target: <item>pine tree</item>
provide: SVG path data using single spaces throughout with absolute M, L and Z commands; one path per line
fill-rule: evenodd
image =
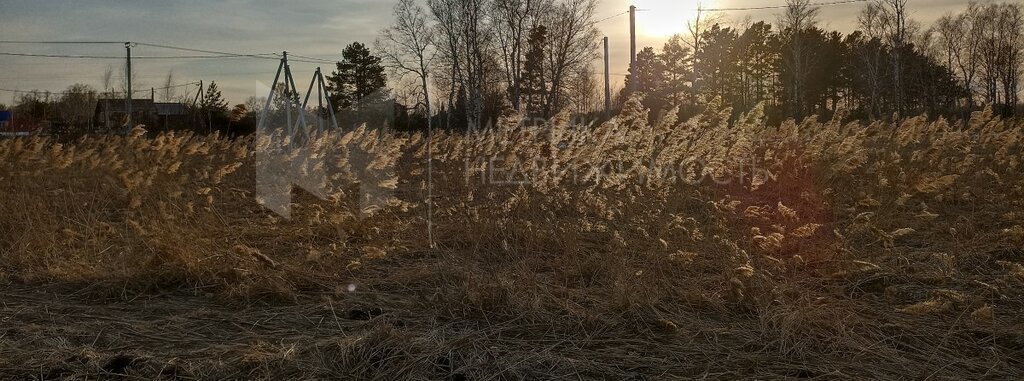
M 660 56 L 662 62 L 665 70 L 665 76 L 662 86 L 661 92 L 666 98 L 667 104 L 673 106 L 679 106 L 683 104 L 685 99 L 690 98 L 692 101 L 692 90 L 693 72 L 690 66 L 693 58 L 692 52 L 680 35 L 675 35 L 666 43 Z
M 215 82 L 211 81 L 200 104 L 200 117 L 202 121 L 201 126 L 197 126 L 202 131 L 210 132 L 217 131 L 226 132 L 225 128 L 229 125 L 229 110 L 228 103 L 223 97 L 221 92 Z
M 666 71 L 664 63 L 651 47 L 644 47 L 637 55 L 635 74 L 631 74 L 626 77 L 626 85 L 620 93 L 620 100 L 624 102 L 635 94 L 642 97 L 643 105 L 655 115 L 665 107 L 665 96 L 661 91 L 663 78 Z
M 211 81 L 207 89 L 203 99 L 200 105 L 201 109 L 205 112 L 212 113 L 217 116 L 226 116 L 228 113 L 228 102 L 223 97 L 221 92 L 218 88 L 216 82 Z
M 328 79 L 328 85 L 331 92 L 332 103 L 338 110 L 351 108 L 360 109 L 367 105 L 384 101 L 387 97 L 385 68 L 381 65 L 381 58 L 373 55 L 367 47 L 361 43 L 355 42 L 344 49 L 342 54 L 343 60 L 337 63 L 337 70 Z
M 740 67 L 742 71 L 742 83 L 741 98 L 745 105 L 743 112 L 761 102 L 772 100 L 772 91 L 775 69 L 779 64 L 778 60 L 780 55 L 777 36 L 773 33 L 771 25 L 764 22 L 757 22 L 749 27 L 742 34 L 738 43 L 740 52 Z
M 528 117 L 535 118 L 541 118 L 549 116 L 545 109 L 547 103 L 545 97 L 548 92 L 545 80 L 543 63 L 545 56 L 545 48 L 547 36 L 547 29 L 543 26 L 537 26 L 531 30 L 528 42 L 529 48 L 525 58 L 524 71 L 521 77 L 521 101 L 525 108 Z

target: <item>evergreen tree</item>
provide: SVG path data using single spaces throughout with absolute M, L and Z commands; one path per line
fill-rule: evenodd
M 217 131 L 226 132 L 230 122 L 228 102 L 223 97 L 221 92 L 215 82 L 211 81 L 200 104 L 200 113 L 199 117 L 203 122 L 200 131 L 205 131 L 210 132 Z
M 663 78 L 666 71 L 665 65 L 652 47 L 644 47 L 637 55 L 635 74 L 627 75 L 625 88 L 620 92 L 620 101 L 627 102 L 630 97 L 635 94 L 641 97 L 643 106 L 651 110 L 651 117 L 657 117 L 659 112 L 666 107 L 666 95 L 662 93 L 664 79 Z
M 767 106 L 773 105 L 772 90 L 775 69 L 778 65 L 779 56 L 777 36 L 773 33 L 770 25 L 762 21 L 751 25 L 740 37 L 739 46 L 741 53 L 741 64 L 742 76 L 741 80 L 742 88 L 740 97 L 743 104 L 742 111 L 746 111 L 760 103 L 765 101 Z
M 227 116 L 228 112 L 228 102 L 223 97 L 221 92 L 218 88 L 216 82 L 211 81 L 206 91 L 200 106 L 203 111 L 208 113 L 212 113 L 217 116 Z
M 738 41 L 739 35 L 734 29 L 716 24 L 709 29 L 705 31 L 702 38 L 703 42 L 697 54 L 699 58 L 694 69 L 697 74 L 698 88 L 702 91 L 699 95 L 709 100 L 719 96 L 728 105 L 739 104 L 737 93 L 740 86 Z
M 664 66 L 665 74 L 661 92 L 665 96 L 667 104 L 671 106 L 679 106 L 683 104 L 686 99 L 691 99 L 692 105 L 692 89 L 693 73 L 691 66 L 693 56 L 691 50 L 680 35 L 675 35 L 666 43 L 660 56 L 662 62 Z
M 547 29 L 543 26 L 537 26 L 531 30 L 528 42 L 528 49 L 521 78 L 520 101 L 524 105 L 528 117 L 535 118 L 542 118 L 550 116 L 545 108 L 547 103 L 545 98 L 548 91 L 544 73 L 545 48 L 547 36 Z
M 388 96 L 385 88 L 387 80 L 381 58 L 373 55 L 367 47 L 361 43 L 355 42 L 345 48 L 342 54 L 343 60 L 337 63 L 337 70 L 328 79 L 328 86 L 331 92 L 331 99 L 334 106 L 339 110 L 352 108 L 361 109 L 367 105 L 383 102 Z

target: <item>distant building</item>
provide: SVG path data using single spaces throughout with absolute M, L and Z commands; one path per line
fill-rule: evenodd
M 0 130 L 4 130 L 10 123 L 11 117 L 11 112 L 9 111 L 0 110 Z
M 166 103 L 155 102 L 151 99 L 132 99 L 132 122 L 137 125 L 144 124 L 151 130 L 163 131 L 188 127 L 189 107 L 181 103 Z M 108 131 L 126 132 L 131 129 L 127 125 L 127 100 L 112 98 L 110 99 L 99 99 L 96 104 L 94 117 L 98 126 L 104 127 Z
M 189 120 L 189 107 L 181 103 L 154 103 L 157 118 L 155 127 L 157 127 L 162 131 L 177 129 L 187 128 Z
M 97 100 L 94 115 L 96 125 L 108 131 L 126 132 L 131 130 L 132 126 L 128 126 L 128 112 L 127 107 L 128 103 L 126 99 L 115 99 L 105 98 Z M 132 121 L 135 124 L 143 124 L 156 118 L 157 114 L 157 109 L 154 103 L 151 99 L 133 99 L 131 103 Z
M 13 111 L 0 111 L 0 138 L 29 136 L 37 134 L 43 129 L 43 125 L 36 123 L 24 123 L 18 124 L 14 123 L 13 115 Z

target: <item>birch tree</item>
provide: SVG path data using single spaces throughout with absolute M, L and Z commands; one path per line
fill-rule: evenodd
M 579 69 L 585 67 L 589 68 L 592 62 L 598 58 L 598 41 L 599 33 L 593 23 L 594 16 L 597 4 L 596 0 L 566 0 L 554 7 L 547 22 L 549 31 L 547 60 L 545 68 L 548 76 L 547 81 L 549 86 L 547 100 L 546 113 L 548 117 L 563 107 L 567 106 L 566 93 L 567 84 L 570 76 L 579 73 Z
M 528 47 L 529 34 L 539 26 L 542 18 L 553 6 L 553 0 L 494 0 L 492 5 L 494 9 L 494 30 L 505 78 L 508 88 L 508 96 L 513 109 L 519 111 L 522 93 L 524 68 Z
M 788 65 L 793 76 L 790 80 L 791 86 L 786 90 L 789 94 L 792 101 L 791 110 L 794 116 L 799 119 L 803 117 L 806 106 L 804 96 L 806 89 L 807 74 L 813 55 L 805 48 L 802 38 L 802 34 L 816 25 L 819 8 L 811 5 L 810 0 L 787 0 L 787 7 L 779 20 L 780 32 L 789 43 L 790 50 L 784 54 L 783 64 Z
M 432 111 L 430 98 L 429 75 L 435 52 L 434 43 L 434 30 L 430 24 L 425 10 L 412 0 L 400 0 L 394 9 L 395 24 L 382 32 L 382 36 L 377 42 L 378 49 L 381 53 L 384 63 L 401 77 L 410 74 L 418 77 L 420 96 L 419 104 L 424 107 L 428 123 L 428 129 L 432 129 Z

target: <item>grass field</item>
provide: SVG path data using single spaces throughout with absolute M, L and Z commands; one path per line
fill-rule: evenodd
M 103 378 L 120 373 L 144 379 L 437 379 L 460 380 L 537 379 L 1019 379 L 1024 377 L 1024 182 L 1021 174 L 1024 124 L 980 112 L 964 123 L 913 118 L 896 123 L 805 122 L 766 126 L 758 109 L 730 124 L 730 111 L 714 107 L 691 121 L 662 120 L 652 126 L 637 102 L 629 102 L 621 116 L 597 127 L 574 127 L 562 116 L 544 128 L 521 128 L 511 119 L 476 135 L 437 133 L 432 140 L 435 248 L 427 238 L 425 137 L 390 135 L 364 129 L 315 137 L 294 149 L 262 136 L 237 140 L 189 135 L 94 137 L 63 146 L 40 139 L 0 140 L 0 378 Z M 261 193 L 261 173 L 293 179 L 310 189 L 269 195 Z M 292 197 L 291 218 L 283 218 L 259 204 Z

